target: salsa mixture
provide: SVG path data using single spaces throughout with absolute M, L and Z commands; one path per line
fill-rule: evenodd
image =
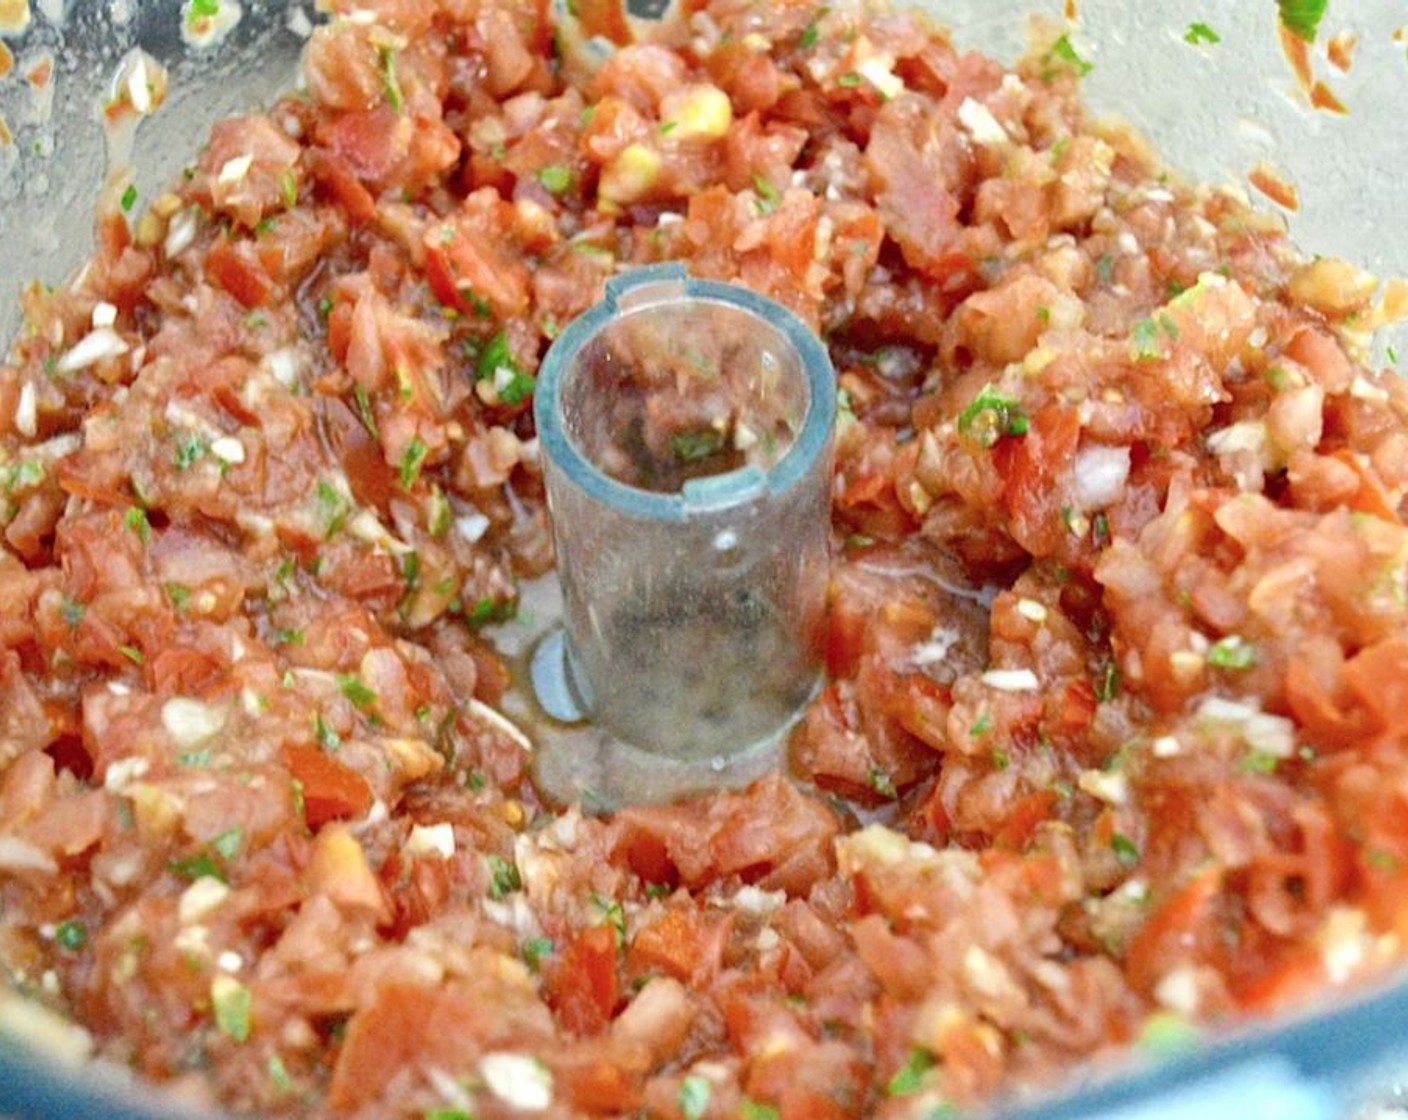
M 863 4 L 694 0 L 651 29 L 606 0 L 578 0 L 573 18 L 515 0 L 358 0 L 312 32 L 300 92 L 221 125 L 170 194 L 104 205 L 94 257 L 69 287 L 25 291 L 26 326 L 0 373 L 0 951 L 3 1017 L 201 1103 L 269 1115 L 923 1118 L 1057 1081 L 1129 1046 L 1293 1007 L 1394 965 L 1408 927 L 1408 386 L 1365 358 L 1376 281 L 1341 261 L 1298 256 L 1277 217 L 1227 190 L 1180 183 L 1129 131 L 1091 121 L 1078 96 L 1085 61 L 1066 35 L 1052 34 L 1013 69 L 962 51 L 920 15 Z M 745 789 L 594 817 L 534 792 L 530 738 L 497 710 L 511 677 L 483 627 L 513 615 L 518 586 L 552 567 L 530 398 L 546 345 L 623 268 L 666 259 L 779 299 L 823 335 L 840 376 L 826 685 L 791 737 L 785 769 Z

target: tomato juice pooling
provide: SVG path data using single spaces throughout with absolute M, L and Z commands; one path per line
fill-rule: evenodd
M 774 744 L 814 691 L 821 676 L 835 398 L 834 373 L 821 343 L 785 309 L 745 288 L 686 278 L 681 267 L 640 268 L 609 283 L 604 301 L 565 330 L 545 359 L 535 407 L 564 604 L 560 675 L 568 707 L 628 746 L 684 762 L 716 766 Z

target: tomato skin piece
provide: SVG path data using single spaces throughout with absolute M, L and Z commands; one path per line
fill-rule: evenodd
M 427 280 L 438 301 L 466 315 L 481 314 L 486 307 L 502 319 L 524 314 L 529 304 L 529 275 L 525 265 L 514 254 L 507 238 L 511 217 L 495 192 L 481 190 L 468 198 L 458 219 L 431 224 L 423 236 Z
M 694 909 L 670 908 L 658 919 L 639 929 L 626 955 L 626 972 L 633 977 L 641 977 L 660 972 L 702 989 L 707 988 L 719 971 L 733 921 L 733 914 L 711 916 Z
M 318 185 L 343 211 L 354 225 L 370 225 L 377 217 L 376 202 L 371 194 L 357 177 L 347 162 L 331 151 L 313 147 L 306 152 L 305 159 Z
M 1089 727 L 1094 717 L 1098 704 L 1093 682 L 1086 677 L 1067 684 L 1063 690 L 1057 711 L 1057 725 L 1060 730 L 1070 733 L 1079 733 Z
M 1038 825 L 1054 815 L 1054 810 L 1060 799 L 1055 790 L 1038 790 L 1021 798 L 1015 802 L 1001 830 L 994 838 L 995 847 L 1016 850 L 1023 850 L 1034 836 Z
M 1052 483 L 1068 472 L 1075 458 L 1081 427 L 1078 412 L 1055 402 L 1044 406 L 1033 416 L 1027 434 L 1000 439 L 993 451 L 994 463 L 1004 482 L 1003 499 L 1012 520 L 1012 535 L 1026 548 L 1038 556 L 1055 554 L 1067 532 L 1060 515 L 1061 489 Z
M 1285 954 L 1273 967 L 1233 986 L 1233 995 L 1242 1009 L 1261 1015 L 1268 1015 L 1276 1011 L 1305 1005 L 1324 992 L 1328 977 L 1323 953 L 1314 946 L 1300 946 Z
M 230 294 L 248 310 L 270 305 L 275 289 L 275 284 L 248 243 L 221 238 L 212 245 L 205 258 L 205 273 L 210 281 Z
M 1215 943 L 1219 935 L 1218 916 L 1218 899 L 1222 889 L 1222 870 L 1216 867 L 1210 867 L 1196 875 L 1164 901 L 1130 940 L 1125 959 L 1125 973 L 1136 990 L 1152 993 L 1159 980 L 1175 965 L 1200 957 L 1200 950 Z
M 618 953 L 615 930 L 606 924 L 588 928 L 577 933 L 568 941 L 559 959 L 547 975 L 545 986 L 548 1001 L 565 1029 L 579 1035 L 592 1035 L 606 1027 L 612 1019 L 620 995 L 617 968 Z
M 370 810 L 373 800 L 372 788 L 361 774 L 314 747 L 286 742 L 281 750 L 282 761 L 302 788 L 306 822 L 309 828 L 315 830 L 329 821 L 361 818 Z

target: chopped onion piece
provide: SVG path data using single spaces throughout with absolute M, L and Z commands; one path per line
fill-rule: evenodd
M 524 1112 L 538 1112 L 546 1110 L 553 1101 L 553 1081 L 551 1071 L 538 1059 L 530 1055 L 506 1052 L 489 1052 L 480 1059 L 479 1068 L 485 1083 L 493 1094 L 515 1109 Z
M 1029 669 L 1009 669 L 1007 670 L 990 670 L 982 674 L 982 683 L 999 691 L 1012 692 L 1034 691 L 1038 689 L 1040 683 L 1035 673 Z
M 476 543 L 482 538 L 489 528 L 491 523 L 488 517 L 480 513 L 476 512 L 455 518 L 455 528 L 459 535 L 469 543 Z
M 26 438 L 33 438 L 37 433 L 37 400 L 33 383 L 26 381 L 21 387 L 16 405 L 14 422 L 17 431 Z
M 1131 465 L 1129 448 L 1098 445 L 1090 445 L 1081 448 L 1076 457 L 1074 466 L 1075 500 L 1077 507 L 1085 511 L 1105 509 L 1117 503 L 1123 496 Z
M 227 885 L 211 875 L 203 875 L 190 884 L 182 893 L 178 902 L 178 917 L 182 925 L 190 925 L 198 922 L 208 916 L 226 900 L 231 892 Z
M 194 208 L 188 207 L 177 212 L 171 219 L 163 246 L 164 255 L 170 260 L 179 256 L 194 242 L 198 226 L 198 213 Z
M 453 826 L 449 821 L 432 825 L 416 825 L 412 828 L 404 849 L 408 854 L 435 856 L 446 861 L 454 855 L 456 849 Z
M 217 183 L 223 186 L 233 186 L 243 181 L 252 166 L 253 158 L 249 153 L 231 158 L 224 163 L 217 174 Z
M 479 700 L 472 697 L 467 702 L 467 707 L 470 713 L 504 733 L 526 751 L 534 750 L 532 741 L 525 732 L 500 712 Z
M 987 106 L 968 96 L 960 105 L 958 111 L 958 119 L 976 142 L 985 146 L 990 146 L 1009 142 L 1010 136 Z
M 117 357 L 129 352 L 129 345 L 112 328 L 99 328 L 90 332 L 59 359 L 56 368 L 59 373 L 77 372 L 105 359 Z
M 242 443 L 235 437 L 226 436 L 215 439 L 210 446 L 211 453 L 217 458 L 227 463 L 234 464 L 244 463 L 246 456 L 245 449 Z
M 174 696 L 167 700 L 162 707 L 161 716 L 163 725 L 172 739 L 179 747 L 188 748 L 199 745 L 217 734 L 224 726 L 226 717 L 224 712 L 201 701 L 181 696 Z

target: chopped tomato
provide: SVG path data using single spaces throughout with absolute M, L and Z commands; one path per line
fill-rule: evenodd
M 275 286 L 257 255 L 251 242 L 227 237 L 216 239 L 205 258 L 205 270 L 210 281 L 227 291 L 246 308 L 252 309 L 266 306 L 274 296 Z
M 545 988 L 548 1001 L 565 1029 L 577 1035 L 589 1035 L 601 1031 L 612 1019 L 619 999 L 617 931 L 608 924 L 586 928 L 572 936 L 545 975 Z
M 292 777 L 301 786 L 306 822 L 314 831 L 329 820 L 359 819 L 370 809 L 373 799 L 372 789 L 362 775 L 316 747 L 287 743 L 281 749 L 281 756 Z

